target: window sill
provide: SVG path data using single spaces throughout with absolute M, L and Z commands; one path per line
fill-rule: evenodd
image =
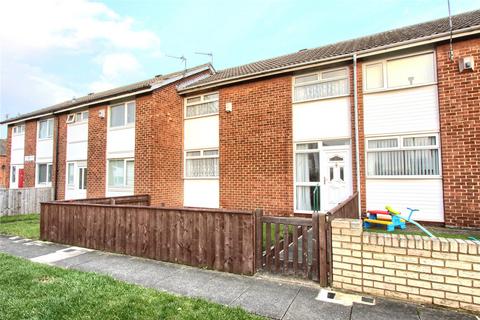
M 187 180 L 219 180 L 219 177 L 185 177 L 182 179 Z
M 109 192 L 133 192 L 134 190 L 134 188 L 132 187 L 108 187 L 107 190 Z
M 364 88 L 364 95 L 369 94 L 379 93 L 383 92 L 398 91 L 415 88 L 419 88 L 424 87 L 436 85 L 439 84 L 436 82 L 432 82 L 430 83 L 420 84 L 408 86 L 404 86 L 391 88 L 386 88 L 374 89 L 368 90 Z
M 349 97 L 350 95 L 350 93 L 342 95 L 328 97 L 324 97 L 312 99 L 307 100 L 295 101 L 292 100 L 292 104 L 300 104 L 305 103 L 322 100 L 329 100 L 333 99 Z
M 37 141 L 46 141 L 53 140 L 53 137 L 48 137 L 50 138 L 38 138 Z

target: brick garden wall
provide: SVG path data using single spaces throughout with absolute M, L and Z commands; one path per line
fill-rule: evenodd
M 388 234 L 380 234 L 363 232 L 361 220 L 345 219 L 337 219 L 332 221 L 333 287 L 341 289 L 375 295 L 407 300 L 418 303 L 432 304 L 480 312 L 480 245 L 472 241 L 465 240 L 440 238 L 436 239 L 419 236 Z
M 291 76 L 283 76 L 269 79 L 251 82 L 220 89 L 220 129 L 220 208 L 251 210 L 258 208 L 263 208 L 267 214 L 285 215 L 293 213 L 293 161 Z M 225 112 L 224 107 L 227 102 L 231 102 L 233 106 L 233 112 L 229 113 Z
M 480 93 L 480 38 L 454 43 L 454 49 L 455 57 L 453 62 L 448 59 L 449 44 L 437 46 L 437 69 L 440 118 L 440 127 L 442 150 L 442 163 L 445 221 L 447 225 L 470 227 L 480 227 Z M 458 59 L 465 56 L 473 56 L 475 60 L 475 71 L 467 70 L 460 73 L 458 66 Z

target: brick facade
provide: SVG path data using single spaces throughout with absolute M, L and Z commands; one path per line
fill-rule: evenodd
M 256 208 L 263 208 L 267 214 L 285 215 L 293 213 L 293 161 L 291 76 L 283 76 L 274 78 L 247 83 L 220 89 L 220 143 L 220 207 L 224 208 L 252 210 Z M 224 107 L 227 102 L 232 102 L 234 112 L 228 113 L 224 111 Z
M 445 44 L 437 47 L 437 70 L 442 152 L 442 160 L 445 224 L 453 226 L 480 227 L 480 87 L 480 38 L 454 43 L 454 49 L 455 57 L 453 62 L 448 59 L 449 44 Z M 467 70 L 459 73 L 458 58 L 465 56 L 473 56 L 475 60 L 475 71 Z
M 106 155 L 107 133 L 107 113 L 108 105 L 99 105 L 89 108 L 88 133 L 88 157 L 87 168 L 88 166 L 87 175 L 87 197 L 104 197 L 106 188 Z M 101 118 L 98 113 L 103 109 L 105 117 Z
M 8 182 L 7 165 L 7 156 L 5 155 L 0 155 L 0 188 L 4 188 L 6 187 Z
M 10 188 L 10 174 L 11 154 L 12 136 L 13 130 L 13 126 L 8 126 L 7 129 L 7 133 L 6 152 L 6 163 L 5 161 L 6 167 L 6 175 L 7 177 L 6 188 Z
M 29 187 L 35 187 L 35 181 L 36 159 L 36 152 L 37 130 L 37 120 L 33 120 L 25 122 L 25 144 L 24 155 L 27 156 L 31 156 L 31 155 L 35 156 L 35 161 L 29 161 L 24 163 L 24 187 L 28 188 Z
M 163 203 L 167 206 L 183 206 L 183 98 L 176 93 L 176 84 L 171 84 L 150 94 L 141 96 L 136 99 L 136 126 L 135 149 L 135 194 L 142 194 L 146 193 L 151 195 L 151 203 L 155 205 Z
M 56 123 L 58 127 L 58 132 L 56 135 L 56 139 L 58 139 L 58 156 L 54 156 L 55 162 L 59 164 L 54 166 L 55 176 L 52 176 L 52 183 L 55 187 L 56 197 L 59 201 L 65 199 L 65 190 L 66 168 L 67 129 L 67 125 L 66 121 L 68 114 L 62 114 L 56 117 Z

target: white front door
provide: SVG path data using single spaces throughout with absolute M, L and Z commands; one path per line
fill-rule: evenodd
M 345 149 L 339 149 L 335 150 L 324 150 L 323 160 L 324 165 L 323 176 L 324 191 L 322 194 L 322 210 L 326 211 L 331 209 L 351 195 L 352 191 L 351 164 L 350 155 L 350 151 Z
M 86 198 L 87 175 L 87 171 L 86 162 L 67 162 L 66 179 L 66 184 L 65 199 L 81 199 Z

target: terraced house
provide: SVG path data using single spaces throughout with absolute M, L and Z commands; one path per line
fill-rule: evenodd
M 204 65 L 104 92 L 92 94 L 8 120 L 8 150 L 9 188 L 54 186 L 57 199 L 66 199 L 135 194 L 151 194 L 153 204 L 240 209 L 263 208 L 268 215 L 309 215 L 315 210 L 327 211 L 358 189 L 362 208 L 383 208 L 387 203 L 398 208 L 414 207 L 420 209 L 414 219 L 453 226 L 480 227 L 480 105 L 480 10 L 452 16 L 453 29 L 445 18 L 320 47 L 218 71 L 210 65 Z

